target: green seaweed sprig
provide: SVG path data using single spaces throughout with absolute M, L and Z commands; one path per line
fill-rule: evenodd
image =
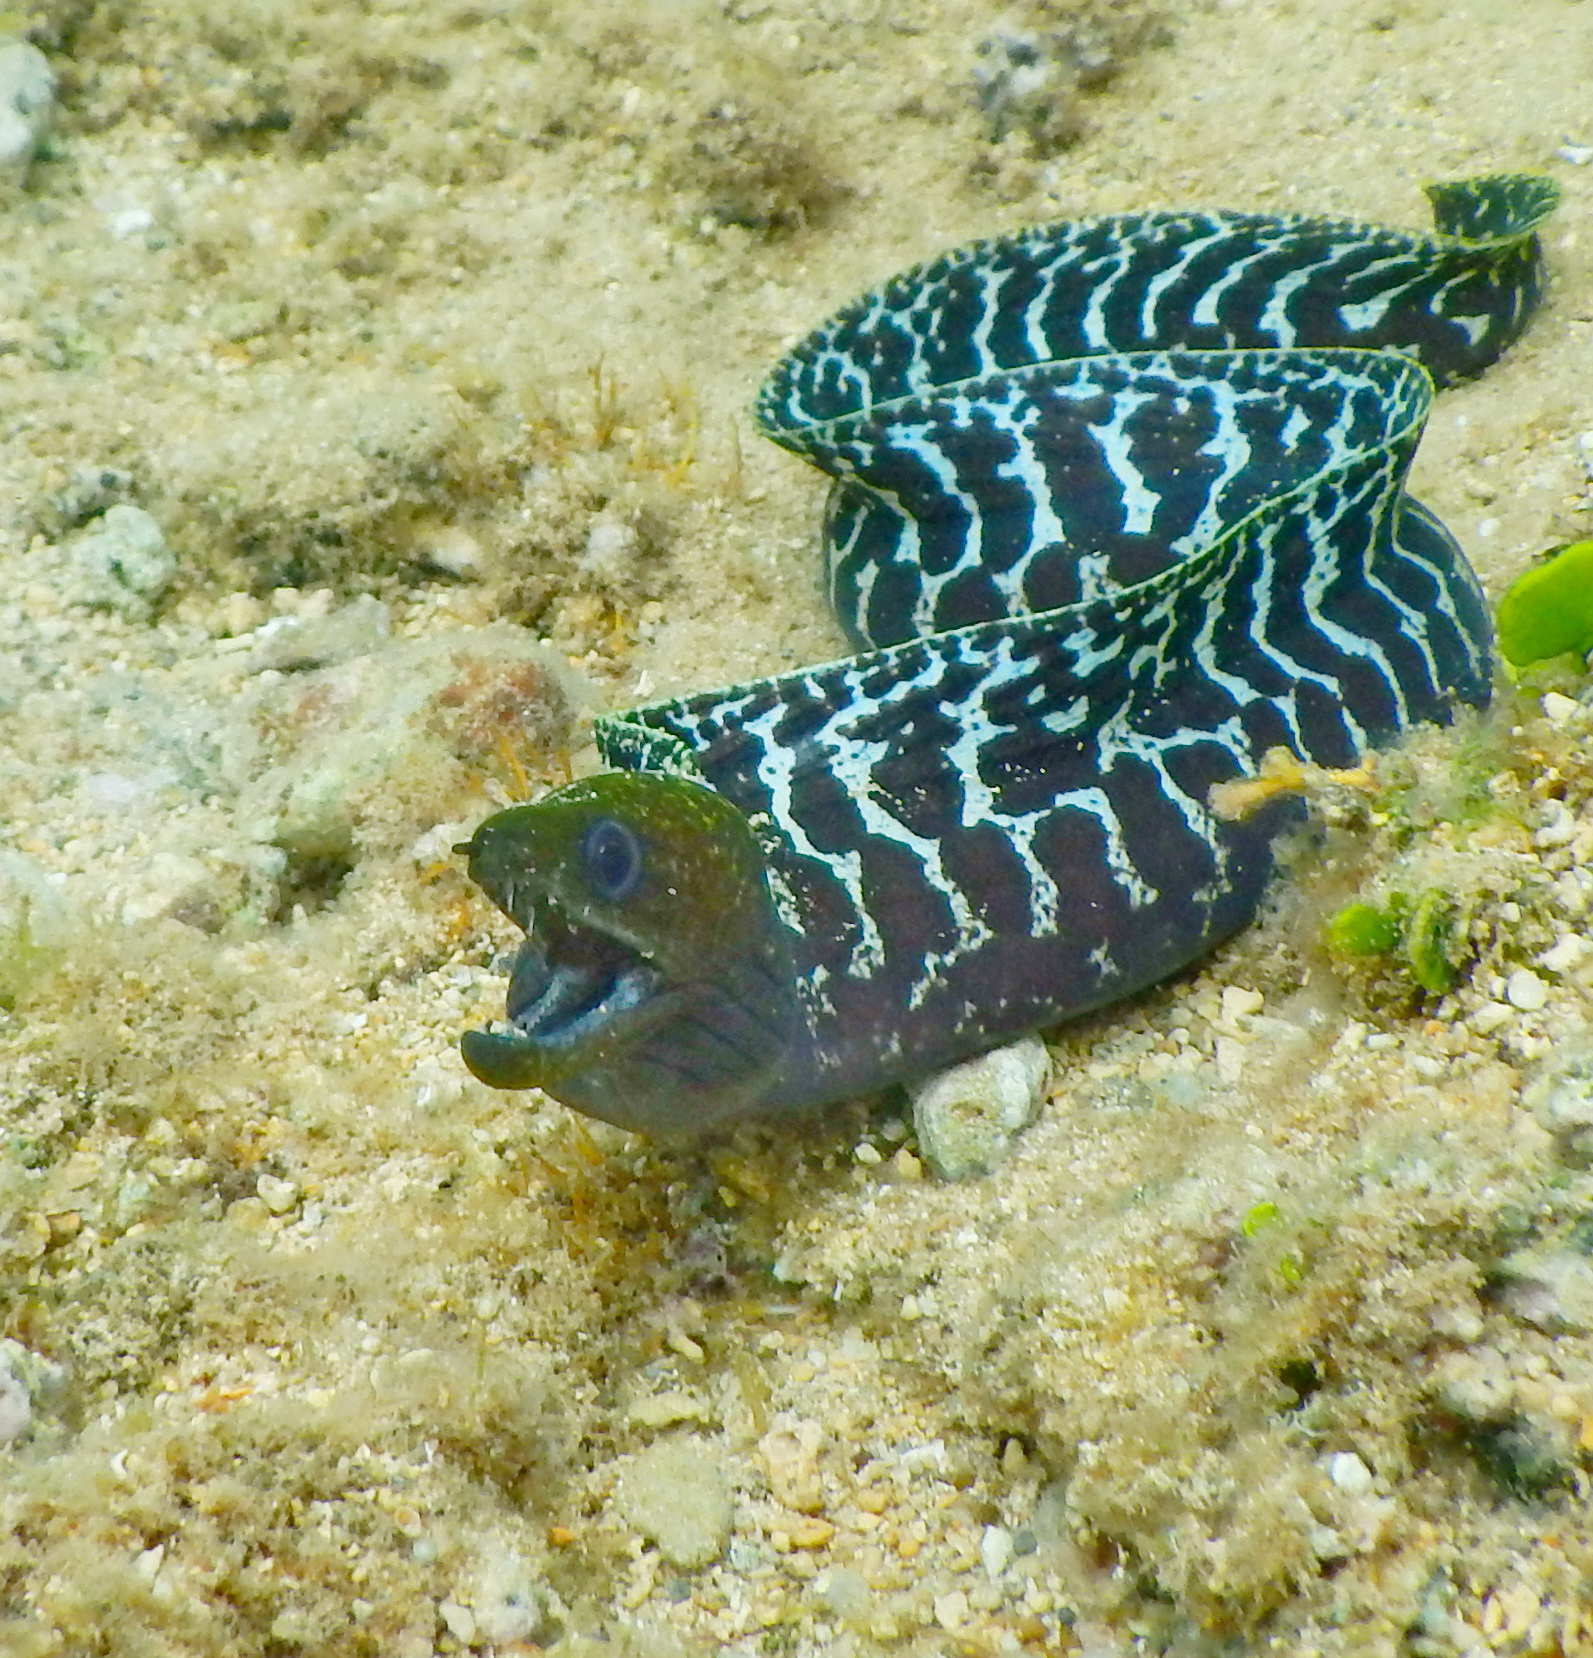
M 1439 888 L 1428 888 L 1414 895 L 1394 893 L 1382 905 L 1360 900 L 1344 906 L 1330 918 L 1325 928 L 1329 946 L 1337 955 L 1360 958 L 1392 958 L 1425 993 L 1440 996 L 1456 986 L 1464 964 L 1464 931 L 1453 895 Z
M 1498 649 L 1512 671 L 1571 653 L 1585 659 L 1593 650 L 1593 538 L 1557 547 L 1512 582 L 1500 600 L 1495 616 Z

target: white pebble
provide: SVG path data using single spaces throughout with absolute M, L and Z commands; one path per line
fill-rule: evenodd
M 291 1181 L 265 1173 L 258 1177 L 256 1191 L 261 1200 L 272 1214 L 283 1215 L 290 1211 L 298 1201 L 299 1188 Z
M 469 1608 L 457 1602 L 446 1600 L 438 1605 L 439 1615 L 453 1637 L 466 1647 L 474 1644 L 477 1634 L 476 1619 Z
M 1554 691 L 1544 693 L 1541 704 L 1544 715 L 1556 728 L 1564 728 L 1577 713 L 1581 706 L 1576 700 Z
M 1556 152 L 1559 158 L 1573 165 L 1585 165 L 1593 161 L 1593 146 L 1568 142 L 1559 146 Z
M 1235 1037 L 1225 1035 L 1216 1037 L 1213 1047 L 1214 1064 L 1219 1078 L 1224 1084 L 1233 1085 L 1241 1081 L 1247 1057 L 1247 1045 L 1245 1041 Z
M 1587 954 L 1590 947 L 1586 938 L 1576 933 L 1565 933 L 1554 944 L 1537 959 L 1540 966 L 1555 974 L 1565 974 L 1578 966 Z
M 1489 1000 L 1481 1003 L 1469 1016 L 1467 1021 L 1471 1028 L 1480 1034 L 1487 1035 L 1499 1029 L 1511 1020 L 1513 1010 L 1507 1003 L 1496 1000 Z
M 53 116 L 56 81 L 49 62 L 37 48 L 25 42 L 13 42 L 0 47 L 0 168 L 18 175 L 26 171 L 43 141 Z
M 1373 1477 L 1370 1470 L 1358 1455 L 1352 1452 L 1336 1452 L 1327 1457 L 1327 1471 L 1334 1484 L 1351 1495 L 1362 1495 L 1372 1488 Z
M 419 539 L 417 549 L 427 564 L 459 579 L 480 580 L 488 573 L 489 561 L 479 540 L 463 527 L 448 525 L 432 528 L 425 536 Z
M 1563 801 L 1553 801 L 1545 806 L 1545 821 L 1533 834 L 1534 844 L 1540 848 L 1551 848 L 1567 844 L 1576 836 L 1578 825 L 1575 817 Z
M 985 1526 L 981 1536 L 980 1548 L 981 1560 L 987 1575 L 993 1578 L 999 1577 L 1013 1558 L 1013 1540 L 1011 1532 L 1005 1527 L 992 1524 Z
M 912 1096 L 913 1117 L 924 1159 L 945 1179 L 954 1180 L 988 1172 L 1008 1156 L 1015 1136 L 1034 1119 L 1043 1101 L 1050 1061 L 1044 1043 L 1031 1037 L 952 1067 L 916 1089 Z
M 130 206 L 111 212 L 108 222 L 111 233 L 117 240 L 124 240 L 152 229 L 155 223 L 154 215 L 149 209 L 138 206 Z
M 1530 1012 L 1540 1010 L 1547 1002 L 1548 988 L 1544 981 L 1531 969 L 1523 967 L 1512 972 L 1505 984 L 1505 996 L 1511 1006 L 1521 1011 Z
M 1584 871 L 1573 869 L 1563 874 L 1554 882 L 1552 891 L 1555 902 L 1570 916 L 1579 917 L 1586 913 L 1593 895 L 1593 880 Z

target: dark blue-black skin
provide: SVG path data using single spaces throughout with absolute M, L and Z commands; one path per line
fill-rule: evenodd
M 847 308 L 776 368 L 759 403 L 766 430 L 836 476 L 828 554 L 833 592 L 866 653 L 845 661 L 600 720 L 597 740 L 614 770 L 487 820 L 468 845 L 471 875 L 526 931 L 502 1027 L 463 1038 L 470 1070 L 495 1087 L 539 1087 L 587 1114 L 661 1137 L 692 1135 L 747 1116 L 788 1113 L 916 1075 L 1165 979 L 1254 918 L 1289 802 L 1228 822 L 1206 809 L 1213 786 L 1253 773 L 1274 746 L 1329 767 L 1490 694 L 1490 625 L 1470 568 L 1441 524 L 1402 491 L 1432 388 L 1485 367 L 1524 326 L 1544 281 L 1535 227 L 1554 205 L 1546 180 L 1507 178 L 1444 186 L 1432 193 L 1442 235 L 1425 239 L 1335 222 L 1214 215 L 1146 215 L 1039 231 L 946 256 Z M 1116 250 L 1110 293 L 1100 292 L 1101 250 Z

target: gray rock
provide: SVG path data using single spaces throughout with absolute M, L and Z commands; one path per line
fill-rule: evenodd
M 1035 1118 L 1043 1101 L 1049 1070 L 1048 1052 L 1039 1038 L 1029 1037 L 953 1067 L 913 1091 L 913 1115 L 921 1153 L 939 1176 L 953 1181 L 988 1172 L 1008 1157 L 1015 1137 Z
M 1474 1423 L 1498 1422 L 1507 1419 L 1514 1412 L 1515 1386 L 1508 1359 L 1497 1347 L 1479 1345 L 1465 1351 L 1442 1354 L 1434 1363 L 1428 1375 L 1428 1388 L 1443 1409 L 1464 1421 Z
M 328 614 L 279 618 L 256 631 L 257 643 L 248 660 L 250 671 L 302 672 L 351 661 L 379 650 L 391 634 L 391 613 L 389 607 L 370 595 L 361 595 Z
M 248 706 L 237 741 L 241 820 L 253 841 L 280 846 L 292 860 L 347 860 L 380 844 L 390 854 L 435 824 L 450 809 L 479 814 L 487 802 L 468 785 L 504 741 L 536 766 L 564 740 L 569 710 L 555 662 L 519 628 L 504 624 L 412 641 L 384 641 L 386 610 L 373 601 L 351 603 L 326 621 L 349 615 L 345 630 L 322 641 L 330 649 L 354 648 L 365 638 L 381 647 L 325 669 L 297 674 L 266 690 L 266 700 Z M 261 724 L 304 733 L 277 763 L 261 769 L 247 750 L 248 734 Z
M 1593 1331 L 1593 1260 L 1573 1249 L 1561 1249 L 1519 1251 L 1500 1264 L 1499 1302 L 1517 1320 L 1551 1334 Z
M 9 173 L 16 176 L 24 174 L 37 153 L 49 129 L 54 113 L 56 83 L 54 72 L 44 54 L 27 42 L 10 42 L 0 46 L 0 174 Z
M 639 1454 L 622 1474 L 617 1491 L 617 1505 L 627 1524 L 654 1542 L 667 1562 L 684 1569 L 702 1568 L 720 1557 L 728 1544 L 732 1520 L 731 1490 L 721 1466 L 700 1443 L 687 1437 L 660 1441 Z
M 85 602 L 96 608 L 112 610 L 134 621 L 147 620 L 176 573 L 177 563 L 156 520 L 141 508 L 124 504 L 111 505 L 99 522 L 76 541 L 75 553 L 85 582 Z

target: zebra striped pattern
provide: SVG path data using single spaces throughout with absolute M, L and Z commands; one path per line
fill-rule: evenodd
M 1051 226 L 961 249 L 903 274 L 838 313 L 776 367 L 758 396 L 757 415 L 767 435 L 836 477 L 826 550 L 834 608 L 859 644 L 891 644 L 918 634 L 1088 599 L 1103 581 L 1131 585 L 1192 543 L 1134 529 L 1129 494 L 1124 524 L 1099 517 L 1081 526 L 1083 540 L 1059 539 L 1044 507 L 1089 493 L 1107 515 L 1112 481 L 1072 474 L 1067 410 L 1051 409 L 1050 367 L 1080 358 L 1151 350 L 1321 347 L 1401 350 L 1418 358 L 1440 386 L 1482 371 L 1518 334 L 1541 296 L 1543 278 L 1536 229 L 1558 202 L 1558 188 L 1547 178 L 1505 175 L 1428 187 L 1439 234 L 1422 238 L 1350 222 L 1223 213 L 1143 214 Z M 1161 472 L 1147 482 L 1167 520 L 1190 514 L 1205 482 Z M 1130 406 L 1119 412 L 1141 448 L 1156 441 Z
M 1441 233 L 1424 239 L 1337 221 L 1158 213 L 1047 228 L 961 250 L 897 278 L 827 322 L 773 371 L 757 405 L 767 432 L 833 476 L 827 560 L 837 608 L 866 650 L 853 658 L 600 721 L 599 746 L 618 767 L 675 771 L 709 785 L 744 810 L 760 838 L 810 1037 L 765 1107 L 815 1101 L 877 1086 L 1120 997 L 1174 972 L 1254 917 L 1271 869 L 1271 841 L 1293 810 L 1280 802 L 1239 823 L 1215 817 L 1208 796 L 1280 744 L 1321 765 L 1352 765 L 1365 749 L 1490 695 L 1490 625 L 1470 567 L 1440 523 L 1403 491 L 1433 386 L 1483 368 L 1518 334 L 1543 288 L 1536 228 L 1555 203 L 1542 179 L 1491 177 L 1430 190 Z

